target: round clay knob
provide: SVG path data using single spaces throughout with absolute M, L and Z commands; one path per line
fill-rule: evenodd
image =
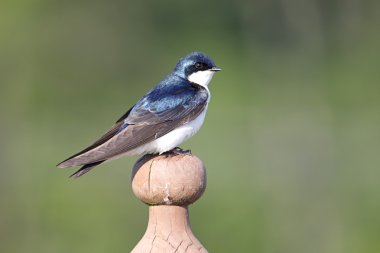
M 173 205 L 186 206 L 196 201 L 204 193 L 206 186 L 206 173 L 204 165 L 200 159 L 190 154 L 184 154 L 174 155 L 146 155 L 139 159 L 134 166 L 132 173 L 132 186 L 134 194 L 143 202 L 150 205 Z

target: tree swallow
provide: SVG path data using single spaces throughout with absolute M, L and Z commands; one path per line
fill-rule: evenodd
M 124 156 L 151 154 L 159 154 L 176 149 L 180 144 L 192 136 L 198 131 L 203 123 L 210 98 L 210 92 L 208 86 L 215 72 L 220 70 L 206 53 L 194 52 L 180 59 L 173 71 L 146 94 L 113 125 L 107 132 L 91 145 L 78 153 L 70 157 L 57 165 L 60 169 L 75 166 L 83 166 L 71 176 L 80 177 L 96 166 L 106 161 Z

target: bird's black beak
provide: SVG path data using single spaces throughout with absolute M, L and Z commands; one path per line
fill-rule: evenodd
M 214 72 L 216 72 L 221 71 L 221 68 L 216 67 L 212 67 L 210 70 Z

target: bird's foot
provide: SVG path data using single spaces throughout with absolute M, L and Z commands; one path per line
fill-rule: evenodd
M 174 153 L 178 155 L 183 154 L 191 154 L 191 150 L 189 149 L 187 149 L 185 150 L 179 147 L 175 147 L 172 151 Z
M 164 155 L 165 153 L 166 157 L 170 156 L 181 155 L 187 155 L 191 154 L 191 150 L 187 149 L 189 150 L 184 150 L 179 147 L 177 147 L 173 148 L 173 149 L 163 153 Z

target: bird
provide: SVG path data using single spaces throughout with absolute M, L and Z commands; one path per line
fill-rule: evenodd
M 61 162 L 56 166 L 62 168 L 82 166 L 69 177 L 79 177 L 106 161 L 116 159 L 122 156 L 129 156 L 151 154 L 176 153 L 187 152 L 178 147 L 182 143 L 191 137 L 199 130 L 203 123 L 211 96 L 208 86 L 214 74 L 221 70 L 207 54 L 199 52 L 192 52 L 179 60 L 171 73 L 150 90 L 133 106 L 115 122 L 111 128 L 91 145 Z

